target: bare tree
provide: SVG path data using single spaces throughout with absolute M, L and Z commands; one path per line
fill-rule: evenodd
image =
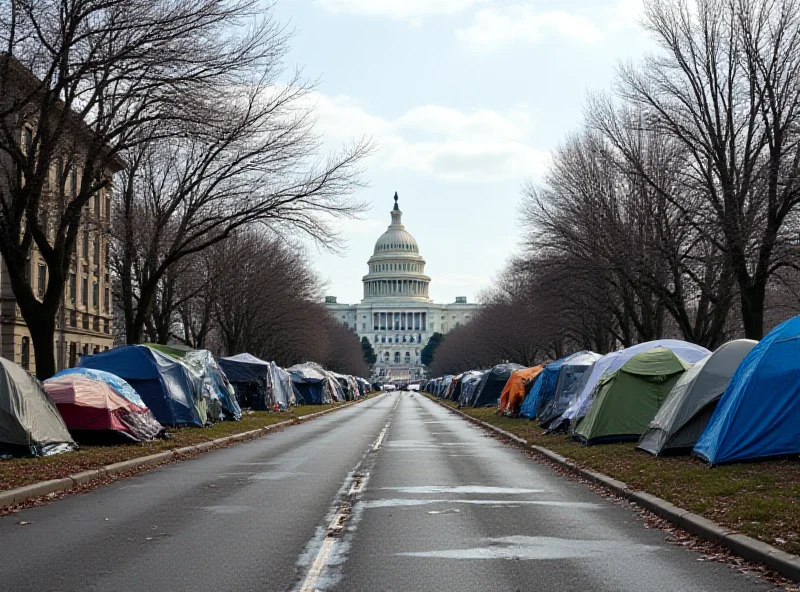
M 240 73 L 261 70 L 270 57 L 263 48 L 275 48 L 276 26 L 268 20 L 246 28 L 242 26 L 259 4 L 256 0 L 84 0 L 68 2 L 53 0 L 11 0 L 0 4 L 0 124 L 0 248 L 17 302 L 32 335 L 38 376 L 46 378 L 55 372 L 54 339 L 55 322 L 84 208 L 94 195 L 111 187 L 111 175 L 123 165 L 122 155 L 145 141 L 162 141 L 173 136 L 175 122 L 202 122 L 207 109 L 220 90 L 251 81 Z M 25 274 L 25 261 L 34 244 L 47 264 L 47 287 L 41 301 L 35 296 Z M 65 192 L 65 171 L 75 171 L 80 181 Z M 43 211 L 47 213 L 50 229 L 41 225 Z

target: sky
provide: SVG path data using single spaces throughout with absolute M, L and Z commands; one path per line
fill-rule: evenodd
M 377 148 L 364 164 L 367 187 L 357 195 L 371 204 L 360 220 L 346 220 L 339 225 L 347 243 L 344 253 L 332 254 L 312 249 L 313 264 L 327 284 L 325 293 L 347 304 L 362 299 L 362 280 L 376 240 L 387 228 L 396 190 L 406 229 L 417 239 L 431 281 L 430 294 L 435 302 L 451 302 L 460 295 L 474 302 L 520 246 L 519 212 L 523 186 L 527 181 L 542 182 L 551 150 L 580 125 L 587 93 L 610 90 L 618 63 L 641 58 L 653 46 L 640 26 L 642 0 L 280 0 L 274 5 L 275 17 L 294 31 L 286 65 L 301 68 L 307 78 L 318 80 L 314 95 L 318 130 L 328 151 L 362 137 L 370 138 Z

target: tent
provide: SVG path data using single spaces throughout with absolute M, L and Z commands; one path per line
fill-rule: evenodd
M 220 367 L 236 391 L 240 403 L 253 409 L 262 410 L 271 408 L 273 401 L 272 396 L 272 387 L 270 379 L 270 363 L 255 357 L 248 353 L 243 353 L 228 357 L 222 358 L 218 361 Z
M 184 365 L 157 350 L 140 345 L 118 347 L 98 354 L 80 357 L 79 367 L 103 370 L 119 377 L 128 382 L 137 392 L 158 421 L 164 425 L 181 425 L 204 426 L 207 421 L 207 402 L 203 395 L 202 385 L 190 374 Z
M 135 405 L 139 407 L 147 408 L 147 406 L 133 387 L 129 383 L 117 376 L 106 371 L 88 368 L 75 367 L 62 370 L 56 374 L 53 378 L 72 375 L 83 376 L 93 380 L 104 382 L 113 388 L 116 392 Z
M 511 363 L 495 365 L 492 369 L 484 373 L 478 385 L 468 401 L 467 404 L 473 407 L 493 406 L 497 405 L 503 389 L 508 379 L 514 371 L 523 369 L 522 365 Z
M 742 339 L 723 344 L 710 356 L 699 361 L 681 377 L 640 440 L 637 448 L 658 455 L 668 452 L 690 452 L 705 429 L 722 395 L 742 361 L 758 342 Z
M 658 347 L 663 347 L 670 350 L 683 360 L 692 364 L 709 355 L 710 351 L 703 347 L 680 340 L 663 339 L 642 343 L 603 356 L 595 362 L 589 370 L 582 375 L 572 400 L 558 422 L 571 423 L 573 430 L 581 420 L 585 417 L 592 405 L 598 384 L 602 376 L 606 373 L 613 373 L 633 357 L 642 352 Z M 557 428 L 555 420 L 550 426 L 551 430 Z
M 44 382 L 44 388 L 56 405 L 70 433 L 79 441 L 85 443 L 107 443 L 152 441 L 166 433 L 164 429 L 147 408 L 135 405 L 120 395 L 107 383 L 76 374 L 71 374 L 52 378 Z
M 678 380 L 692 366 L 665 347 L 656 347 L 635 355 L 613 373 L 604 375 L 599 384 L 596 398 L 589 412 L 576 430 L 576 438 L 585 443 L 592 443 L 637 440 L 646 429 Z
M 706 428 L 694 448 L 694 454 L 714 465 L 730 462 L 800 453 L 800 316 L 796 316 L 773 329 L 753 348 L 735 372 Z
M 501 394 L 500 399 L 499 412 L 508 411 L 510 414 L 516 412 L 517 406 L 521 406 L 524 399 L 527 386 L 544 370 L 542 365 L 532 367 L 526 368 L 513 372 L 506 383 Z
M 547 382 L 553 386 L 547 389 L 542 388 L 537 405 L 536 414 L 540 426 L 547 428 L 554 421 L 561 416 L 569 405 L 570 388 L 592 364 L 602 356 L 590 351 L 583 351 L 564 357 L 547 367 L 545 371 L 558 373 L 555 380 Z
M 0 358 L 0 454 L 18 456 L 45 456 L 74 450 L 76 446 L 56 406 L 41 387 L 40 383 L 21 367 L 4 358 Z
M 284 409 L 297 405 L 290 375 L 283 369 L 278 366 L 275 362 L 270 362 L 270 379 L 273 387 L 272 391 L 273 399 L 278 406 Z
M 235 391 L 225 375 L 220 368 L 210 351 L 206 350 L 193 350 L 185 353 L 181 361 L 197 374 L 202 381 L 207 395 L 213 400 L 219 401 L 221 413 L 219 418 L 238 420 L 243 416 L 236 397 Z
M 520 416 L 533 419 L 535 416 L 539 398 L 545 376 L 544 369 L 548 368 L 545 365 L 543 371 L 538 374 L 533 380 L 526 385 L 526 390 L 520 410 Z
M 334 380 L 327 375 L 321 367 L 313 363 L 297 364 L 287 369 L 291 377 L 293 385 L 302 400 L 302 404 L 311 405 L 319 405 L 332 403 L 337 393 Z
M 450 389 L 449 393 L 444 394 L 452 401 L 462 401 L 467 393 L 465 390 L 468 385 L 473 385 L 469 390 L 469 394 L 473 393 L 475 384 L 479 381 L 484 372 L 471 370 L 460 375 L 459 376 L 457 384 Z M 455 378 L 451 384 L 451 385 L 456 382 Z
M 474 393 L 476 388 L 480 385 L 484 372 L 482 371 L 470 371 L 466 376 L 462 378 L 462 382 L 458 401 L 462 407 L 466 404 L 461 402 L 471 398 Z

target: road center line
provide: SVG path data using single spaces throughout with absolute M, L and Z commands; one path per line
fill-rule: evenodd
M 361 470 L 370 453 L 378 451 L 391 424 L 392 417 L 400 402 L 398 397 L 398 402 L 389 414 L 385 425 L 376 440 L 346 479 L 340 491 L 346 491 L 344 498 L 338 504 L 338 508 L 327 528 L 326 533 L 319 550 L 300 587 L 297 592 L 318 592 L 317 586 L 324 573 L 338 542 L 343 535 L 347 522 L 351 515 L 356 496 L 364 491 L 369 477 L 369 472 Z

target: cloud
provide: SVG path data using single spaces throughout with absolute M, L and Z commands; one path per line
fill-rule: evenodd
M 466 112 L 439 105 L 425 105 L 414 108 L 392 119 L 383 118 L 370 114 L 366 107 L 346 96 L 329 96 L 319 94 L 316 98 L 319 131 L 327 141 L 340 142 L 362 134 L 373 138 L 379 148 L 369 166 L 390 170 L 405 170 L 453 181 L 517 180 L 541 174 L 545 169 L 549 156 L 547 152 L 538 149 L 529 143 L 532 125 L 529 115 L 522 106 L 506 113 L 489 110 Z
M 417 21 L 425 17 L 458 14 L 487 0 L 316 0 L 316 4 L 329 12 L 354 14 L 369 16 L 381 16 L 399 20 L 406 20 Z
M 507 8 L 491 7 L 477 11 L 469 27 L 457 30 L 455 34 L 457 38 L 474 47 L 483 49 L 520 41 L 538 42 L 550 37 L 562 37 L 575 41 L 590 43 L 604 40 L 605 32 L 585 16 L 571 14 L 560 10 L 538 11 L 531 5 L 508 6 Z

